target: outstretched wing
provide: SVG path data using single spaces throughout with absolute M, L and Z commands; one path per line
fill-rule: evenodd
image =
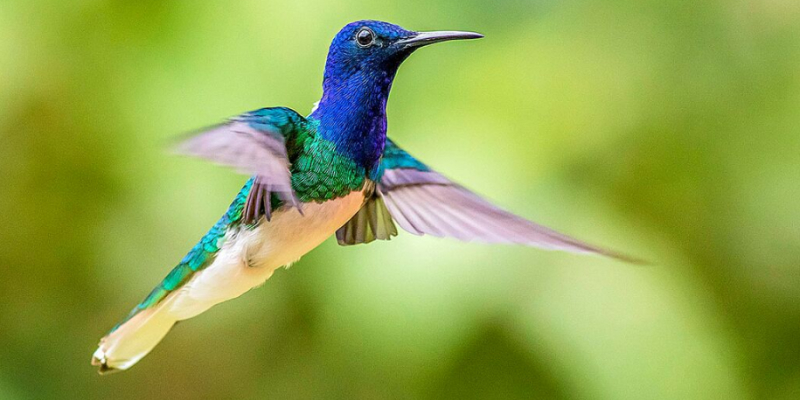
M 290 161 L 286 146 L 286 142 L 295 131 L 304 118 L 292 110 L 285 108 L 264 108 L 232 118 L 227 122 L 196 134 L 180 143 L 175 149 L 178 153 L 207 159 L 219 164 L 232 167 L 242 174 L 255 175 L 254 183 L 246 201 L 243 213 L 243 223 L 256 223 L 263 214 L 268 220 L 271 215 L 273 195 L 283 202 L 299 208 L 299 204 L 291 185 Z
M 383 174 L 377 185 L 377 193 L 382 199 L 388 211 L 400 227 L 413 234 L 455 238 L 464 241 L 519 244 L 548 249 L 554 249 L 580 253 L 596 253 L 630 261 L 628 257 L 587 244 L 515 215 L 492 204 L 460 185 L 453 182 L 414 158 L 388 139 L 382 164 Z

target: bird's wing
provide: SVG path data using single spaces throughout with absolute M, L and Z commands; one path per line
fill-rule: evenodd
M 388 139 L 382 163 L 383 174 L 378 183 L 376 191 L 377 199 L 371 200 L 385 204 L 385 210 L 401 228 L 413 234 L 455 238 L 459 240 L 492 243 L 520 244 L 547 249 L 554 249 L 580 253 L 596 253 L 630 261 L 628 257 L 587 244 L 515 215 L 492 204 L 460 185 L 448 179 L 411 156 Z M 359 215 L 347 223 L 362 227 L 366 231 L 376 232 L 372 227 L 380 227 L 377 223 L 368 223 L 370 218 L 360 218 L 361 224 L 356 224 Z M 358 234 L 347 236 L 345 231 L 341 236 L 337 233 L 341 244 L 360 243 Z M 365 234 L 360 237 L 368 239 L 378 235 Z M 373 217 L 373 221 L 380 221 L 386 217 Z M 382 215 L 373 211 L 366 215 Z M 342 237 L 352 240 L 342 243 Z M 352 228 L 347 232 L 358 232 Z
M 284 108 L 264 108 L 232 118 L 227 122 L 207 129 L 184 140 L 175 148 L 177 153 L 207 159 L 216 163 L 232 167 L 242 174 L 255 175 L 254 182 L 244 207 L 243 223 L 256 223 L 262 215 L 270 219 L 273 194 L 281 201 L 300 208 L 291 184 L 290 161 L 286 146 L 286 142 L 304 119 L 294 111 Z
M 396 236 L 398 232 L 392 220 L 392 216 L 387 209 L 382 197 L 374 193 L 365 200 L 365 204 L 359 210 L 346 224 L 336 231 L 336 237 L 339 244 L 344 246 L 365 243 L 369 243 L 375 240 L 390 240 L 392 236 Z

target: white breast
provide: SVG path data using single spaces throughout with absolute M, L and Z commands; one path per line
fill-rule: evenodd
M 320 203 L 310 203 L 303 206 L 302 214 L 295 208 L 288 208 L 275 212 L 271 221 L 261 223 L 257 228 L 250 230 L 244 228 L 229 232 L 224 245 L 211 265 L 196 274 L 177 292 L 172 294 L 169 308 L 172 314 L 179 320 L 190 318 L 221 302 L 237 297 L 251 289 L 264 283 L 277 268 L 291 264 L 320 244 L 351 218 L 362 206 L 364 199 L 363 192 L 354 192 L 344 197 Z

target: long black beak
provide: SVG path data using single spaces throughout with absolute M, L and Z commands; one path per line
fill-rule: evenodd
M 402 39 L 396 43 L 401 46 L 408 48 L 425 46 L 425 45 L 447 41 L 453 40 L 476 39 L 484 37 L 481 34 L 472 32 L 452 31 L 434 31 L 432 32 L 420 32 L 413 36 L 408 38 Z

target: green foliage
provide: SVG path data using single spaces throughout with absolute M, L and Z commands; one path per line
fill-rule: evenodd
M 741 399 L 792 399 L 800 397 L 800 245 L 800 79 L 800 3 L 796 1 L 587 0 L 574 2 L 532 1 L 282 2 L 248 0 L 217 2 L 7 0 L 0 2 L 0 203 L 3 212 L 0 259 L 0 399 L 298 398 L 394 399 L 398 398 Z M 305 114 L 320 95 L 323 64 L 330 40 L 343 24 L 364 17 L 388 20 L 414 30 L 461 29 L 485 33 L 481 41 L 443 44 L 420 50 L 400 69 L 389 104 L 389 134 L 419 160 L 516 212 L 580 238 L 651 260 L 653 267 L 636 267 L 602 259 L 502 246 L 486 246 L 401 234 L 390 242 L 341 248 L 331 240 L 287 271 L 280 270 L 263 287 L 178 326 L 155 351 L 128 372 L 101 378 L 88 363 L 99 338 L 174 266 L 221 215 L 247 178 L 207 163 L 168 156 L 163 150 L 172 138 L 258 107 L 287 106 Z

